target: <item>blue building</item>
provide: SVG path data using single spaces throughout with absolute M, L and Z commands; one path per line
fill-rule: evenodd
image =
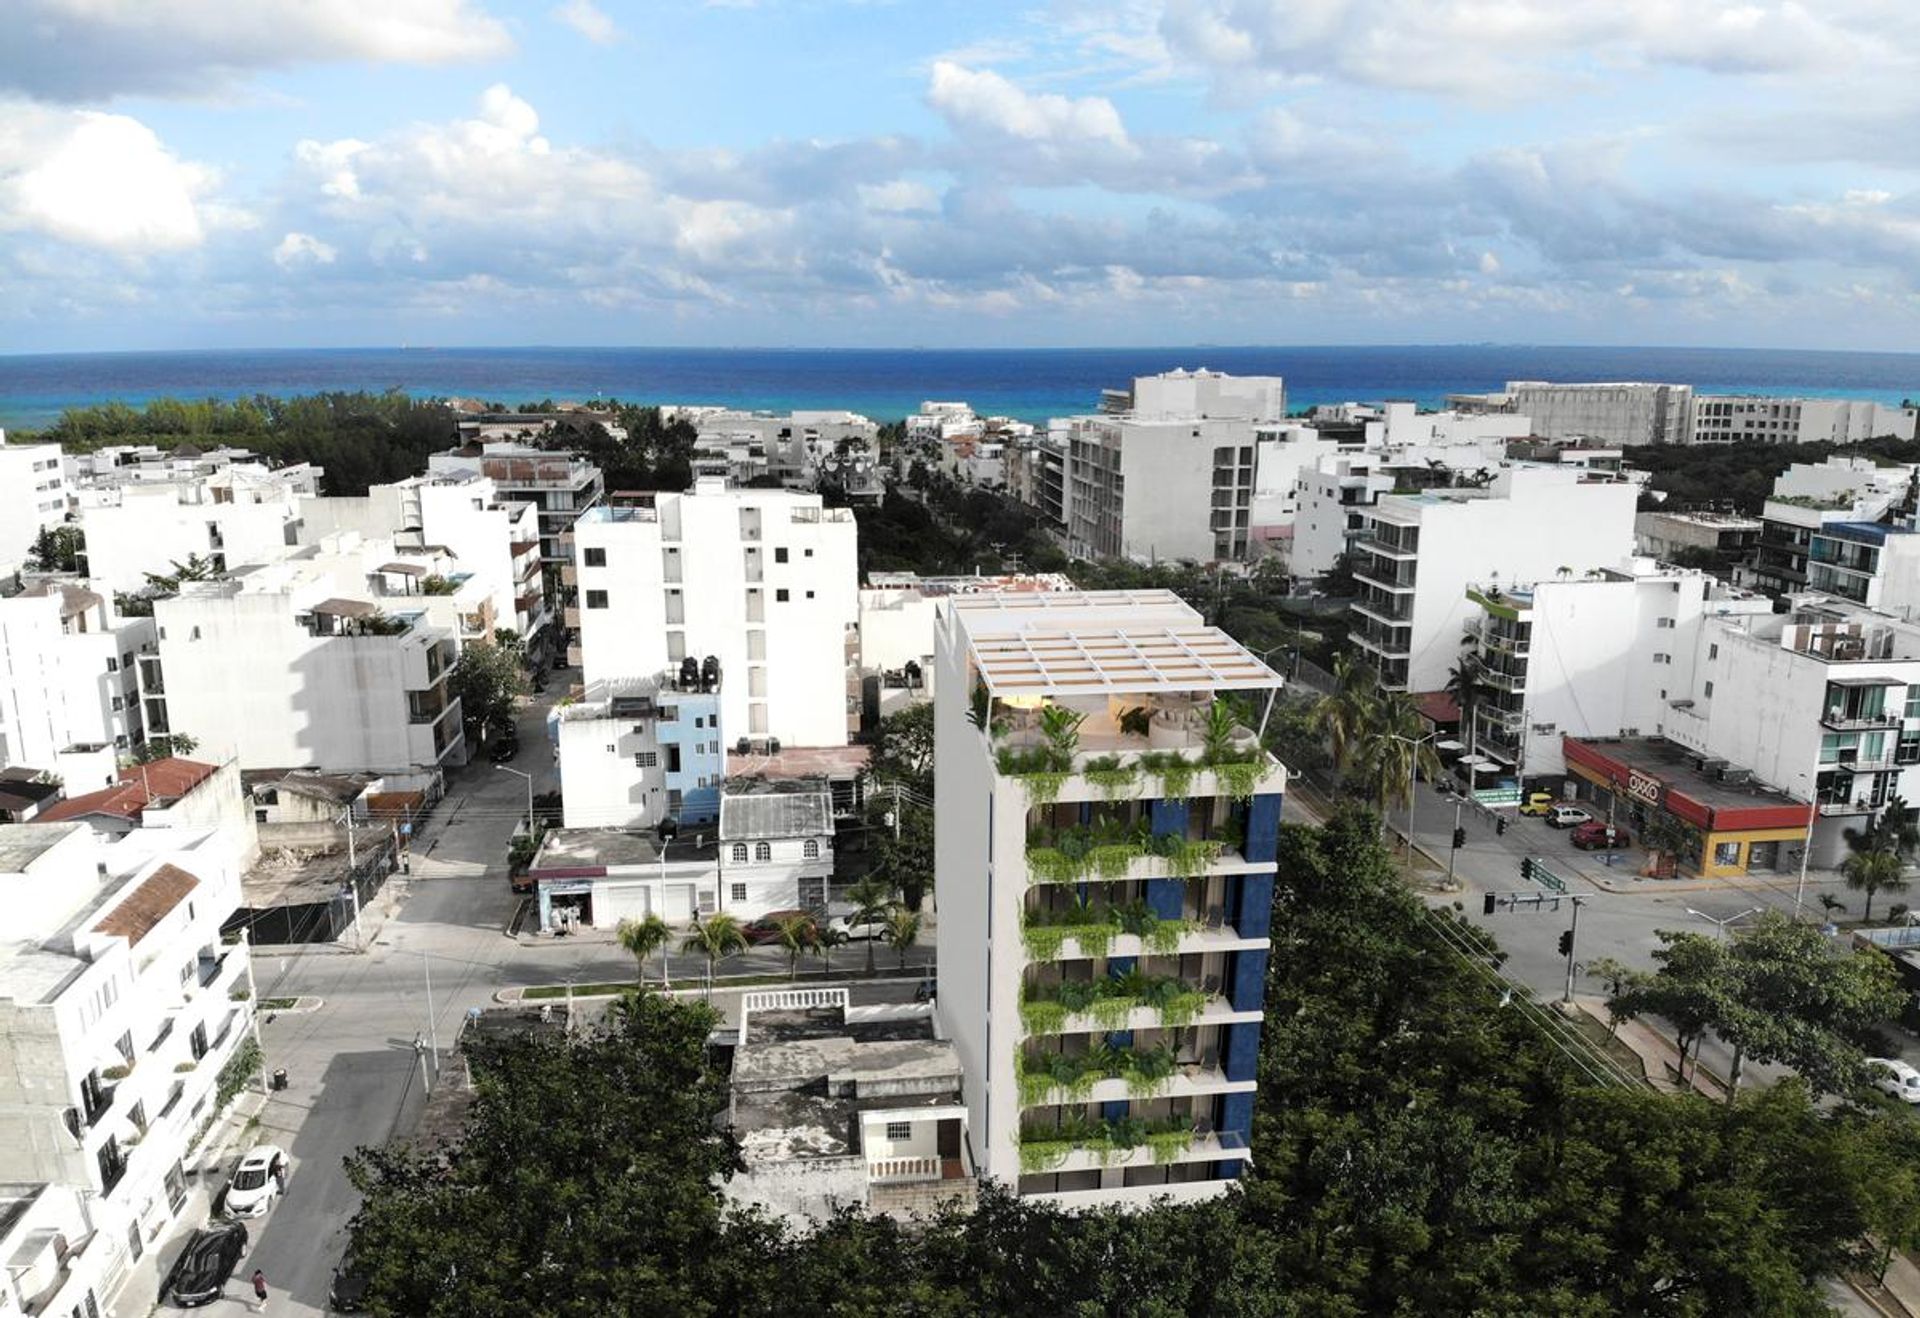
M 727 744 L 722 728 L 718 670 L 704 674 L 695 667 L 650 678 L 594 683 L 581 700 L 556 706 L 548 720 L 560 767 L 565 828 L 621 827 L 648 828 L 670 818 L 683 829 L 718 825 Z

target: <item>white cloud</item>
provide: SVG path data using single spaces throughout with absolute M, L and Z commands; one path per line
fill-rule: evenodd
M 200 97 L 221 91 L 257 71 L 317 62 L 365 61 L 431 65 L 487 59 L 506 53 L 513 46 L 505 25 L 471 0 L 142 0 L 12 0 L 6 16 L 7 38 L 0 42 L 0 84 L 46 100 L 88 100 L 132 93 Z
M 880 184 L 860 184 L 856 190 L 861 202 L 871 211 L 895 213 L 928 212 L 936 211 L 939 206 L 939 193 L 929 185 L 915 180 L 897 179 Z
M 337 251 L 333 246 L 306 233 L 288 231 L 273 250 L 272 258 L 276 265 L 289 270 L 305 265 L 331 265 L 336 260 Z
M 1071 98 L 1060 94 L 1030 94 L 992 70 L 974 70 L 944 59 L 934 64 L 928 93 L 929 104 L 955 127 L 981 129 L 1012 138 L 1048 144 L 1097 143 L 1123 148 L 1129 147 L 1126 131 L 1114 104 L 1103 97 Z
M 554 18 L 595 44 L 611 44 L 619 40 L 622 34 L 613 19 L 591 0 L 566 0 L 551 11 Z
M 132 255 L 198 247 L 217 218 L 231 224 L 244 223 L 245 215 L 229 210 L 216 217 L 207 203 L 215 175 L 204 166 L 178 158 L 144 123 L 125 115 L 58 109 L 15 102 L 0 104 L 0 230 L 32 231 L 64 242 Z

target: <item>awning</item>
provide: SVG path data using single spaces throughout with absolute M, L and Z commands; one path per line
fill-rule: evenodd
M 419 577 L 430 575 L 430 569 L 425 565 L 401 562 L 390 562 L 381 566 L 378 570 L 384 574 L 394 574 Z
M 1495 762 L 1486 757 L 1476 754 L 1468 754 L 1461 757 L 1456 763 L 1463 766 L 1470 766 L 1489 765 Z
M 1466 748 L 1463 743 L 1451 740 L 1442 740 L 1434 743 L 1435 749 L 1442 752 L 1462 751 Z
M 1886 676 L 1850 676 L 1827 679 L 1831 685 L 1843 687 L 1886 687 L 1901 686 L 1906 684 L 1902 679 Z
M 311 610 L 314 614 L 353 618 L 371 617 L 379 611 L 376 605 L 368 601 L 332 598 L 315 605 Z

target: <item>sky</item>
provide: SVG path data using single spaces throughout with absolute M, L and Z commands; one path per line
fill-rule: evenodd
M 826 0 L 0 0 L 0 352 L 387 345 L 1014 346 L 1500 342 L 1912 349 L 1920 344 L 1920 7 L 1909 0 Z

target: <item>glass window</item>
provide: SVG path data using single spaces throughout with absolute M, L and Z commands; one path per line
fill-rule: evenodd
M 587 590 L 585 594 L 585 604 L 588 609 L 604 609 L 608 607 L 608 593 L 603 590 Z
M 1717 843 L 1714 850 L 1714 862 L 1716 866 L 1736 866 L 1740 863 L 1741 843 L 1734 841 Z
M 818 841 L 813 839 L 807 839 L 803 845 L 803 858 L 808 859 L 818 859 L 820 855 L 820 845 Z
M 785 546 L 775 547 L 774 554 L 775 563 L 785 563 L 789 561 L 789 551 Z
M 730 885 L 730 901 L 737 903 L 744 903 L 747 899 L 747 885 L 743 883 L 735 883 Z
M 601 567 L 606 565 L 606 556 L 605 549 L 601 547 L 586 547 L 584 551 L 584 565 L 590 567 Z
M 747 847 L 743 844 L 734 844 L 731 848 L 731 860 L 736 863 L 741 863 L 746 861 L 748 857 Z
M 755 843 L 754 852 L 754 859 L 759 862 L 766 862 L 771 860 L 771 848 L 769 843 L 765 842 Z
M 901 1121 L 889 1121 L 886 1125 L 886 1138 L 892 1142 L 898 1142 L 905 1141 L 911 1138 L 911 1126 L 909 1122 Z

